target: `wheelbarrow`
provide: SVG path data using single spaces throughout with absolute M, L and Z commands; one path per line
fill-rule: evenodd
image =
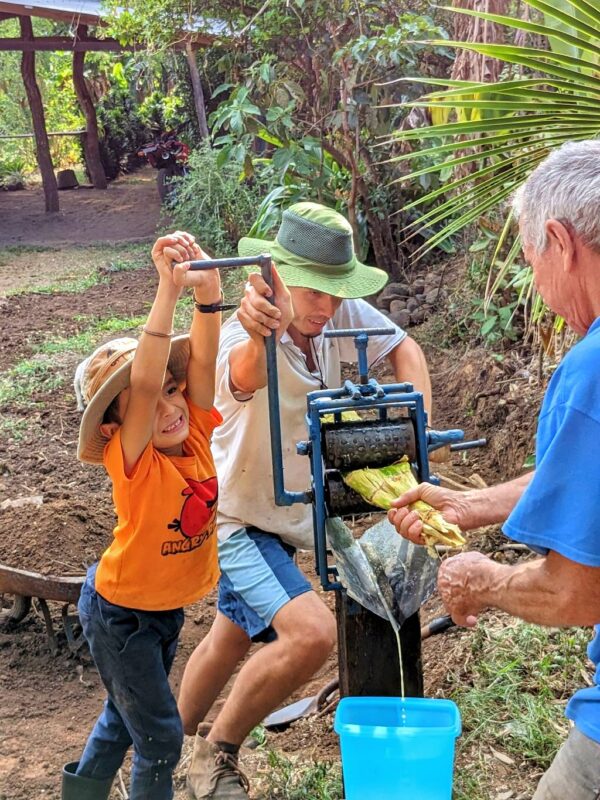
M 55 654 L 60 650 L 47 601 L 62 602 L 61 615 L 69 649 L 74 653 L 82 646 L 84 639 L 81 633 L 76 633 L 75 625 L 78 620 L 77 615 L 70 613 L 70 606 L 76 605 L 86 576 L 61 576 L 45 575 L 11 567 L 0 563 L 0 595 L 7 594 L 12 596 L 12 606 L 0 612 L 0 622 L 5 629 L 13 628 L 23 621 L 30 611 L 33 599 L 43 616 L 51 652 Z

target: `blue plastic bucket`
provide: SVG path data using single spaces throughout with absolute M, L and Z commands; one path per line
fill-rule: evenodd
M 342 762 L 346 800 L 451 800 L 455 741 L 461 732 L 461 722 L 458 707 L 450 700 L 421 698 L 367 697 L 346 697 L 339 702 L 335 717 L 334 728 L 340 739 Z

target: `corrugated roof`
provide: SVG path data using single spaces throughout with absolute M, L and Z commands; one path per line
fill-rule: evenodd
M 25 0 L 0 0 L 0 13 L 45 17 L 51 19 L 92 25 L 101 23 L 101 8 L 102 4 L 100 0 L 36 0 L 32 3 Z M 197 24 L 190 26 L 191 31 L 204 33 L 212 37 L 227 35 L 226 24 L 219 20 L 199 20 Z

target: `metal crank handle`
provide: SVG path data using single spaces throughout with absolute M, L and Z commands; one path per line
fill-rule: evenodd
M 201 270 L 235 268 L 247 266 L 259 266 L 263 271 L 263 264 L 266 260 L 270 260 L 270 254 L 248 257 L 239 257 L 212 259 L 195 260 L 190 262 L 190 269 L 196 271 Z M 270 276 L 270 268 L 269 270 L 269 278 Z
M 451 452 L 467 450 L 487 446 L 487 438 L 481 438 L 483 439 L 472 440 L 464 442 L 460 442 L 455 444 L 450 445 L 450 450 Z

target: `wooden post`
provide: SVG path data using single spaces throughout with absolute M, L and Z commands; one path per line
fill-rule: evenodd
M 85 50 L 73 52 L 73 82 L 78 101 L 86 121 L 86 135 L 83 140 L 84 157 L 92 184 L 97 189 L 107 189 L 107 181 L 100 155 L 97 119 L 93 101 L 84 78 L 84 68 Z M 85 40 L 88 30 L 87 25 L 78 25 L 76 35 L 78 40 Z
M 36 145 L 36 156 L 42 178 L 45 197 L 45 209 L 47 213 L 59 212 L 59 200 L 57 183 L 49 147 L 49 141 L 46 130 L 44 111 L 40 91 L 36 81 L 35 64 L 35 51 L 29 52 L 23 51 L 21 61 L 21 72 L 31 113 Z M 31 18 L 26 16 L 19 16 L 20 25 L 22 38 L 30 41 L 34 39 Z
M 210 141 L 206 115 L 204 95 L 196 59 L 196 49 L 190 41 L 186 41 L 186 54 L 192 86 L 194 100 L 200 135 L 203 140 Z
M 347 596 L 346 592 L 336 591 L 336 610 L 338 633 L 338 658 L 341 696 L 401 696 L 401 683 L 397 642 L 394 632 L 389 622 L 367 610 Z M 421 652 L 421 634 L 418 612 L 405 621 L 401 629 L 401 644 L 404 675 L 405 696 L 423 696 L 423 682 Z

